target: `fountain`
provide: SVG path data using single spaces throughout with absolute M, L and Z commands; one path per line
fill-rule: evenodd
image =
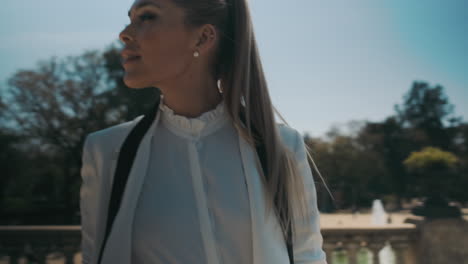
M 381 264 L 394 264 L 396 260 L 395 259 L 395 255 L 393 250 L 389 242 L 387 241 L 385 244 L 385 245 L 379 253 L 379 257 L 380 261 Z
M 387 214 L 380 199 L 377 199 L 373 201 L 372 209 L 372 213 L 371 224 L 373 225 L 382 226 L 387 225 Z M 379 252 L 379 256 L 380 262 L 382 264 L 394 264 L 395 262 L 395 258 L 394 253 L 389 242 L 387 240 L 386 244 L 383 249 Z
M 382 203 L 380 199 L 377 199 L 373 201 L 372 209 L 372 213 L 371 224 L 374 225 L 386 225 L 386 223 L 387 215 L 385 211 Z
M 382 201 L 378 199 L 373 201 L 371 211 L 371 217 L 370 221 L 369 226 L 376 226 L 380 228 L 383 228 L 390 225 L 388 214 L 385 211 Z M 391 246 L 391 244 L 387 241 L 382 249 L 378 254 L 378 258 L 381 264 L 396 264 L 396 259 L 394 251 Z M 338 243 L 338 246 L 331 256 L 332 263 L 343 264 L 347 264 L 351 263 L 347 250 L 343 248 L 342 243 Z M 373 263 L 373 256 L 372 252 L 364 244 L 362 248 L 360 248 L 356 255 L 356 262 L 353 263 L 362 264 L 368 264 Z M 358 211 L 353 211 L 353 221 L 359 221 L 357 215 Z M 342 224 L 340 218 L 338 225 Z

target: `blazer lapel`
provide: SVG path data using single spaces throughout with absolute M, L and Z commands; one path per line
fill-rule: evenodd
M 257 215 L 259 211 L 258 204 L 260 196 L 255 195 L 258 191 L 261 186 L 258 181 L 259 177 L 255 177 L 253 174 L 259 173 L 258 172 L 255 166 L 253 151 L 251 147 L 245 139 L 238 133 L 240 153 L 247 185 L 250 207 L 251 223 L 252 249 L 253 259 L 253 263 L 264 263 L 259 260 L 263 258 L 259 254 L 259 246 L 257 224 L 260 220 L 261 216 Z
M 253 263 L 267 263 L 271 264 L 280 263 L 289 263 L 288 253 L 278 220 L 273 210 L 266 214 L 266 190 L 259 173 L 261 169 L 260 162 L 254 148 L 239 134 L 239 146 L 241 154 L 244 171 L 248 188 L 250 205 L 253 253 Z
M 117 214 L 105 248 L 103 252 L 102 263 L 121 263 L 126 264 L 131 263 L 131 253 L 132 245 L 131 241 L 133 224 L 134 213 L 144 180 L 146 175 L 154 131 L 160 116 L 160 111 L 158 111 L 155 118 L 150 127 L 142 139 L 137 151 L 128 179 L 123 195 L 120 209 Z
M 238 133 L 239 142 L 242 164 L 246 180 L 250 206 L 252 237 L 252 245 L 253 263 L 289 263 L 288 254 L 278 221 L 272 210 L 268 216 L 266 212 L 265 188 L 259 173 L 261 166 L 255 151 L 253 147 Z M 118 263 L 126 264 L 131 263 L 132 237 L 132 233 L 134 214 L 143 183 L 146 175 L 154 131 L 157 124 L 160 118 L 160 111 L 158 111 L 154 121 L 143 138 L 137 151 L 133 165 L 131 169 L 126 187 L 124 192 L 120 209 L 117 214 L 105 248 L 103 252 L 102 263 Z M 103 236 L 106 219 L 107 209 L 101 211 L 100 224 L 101 228 L 101 236 Z M 97 263 L 97 256 L 95 256 L 94 263 Z M 111 193 L 103 194 L 109 196 Z M 98 244 L 102 243 L 102 238 Z M 101 248 L 99 244 L 97 248 Z

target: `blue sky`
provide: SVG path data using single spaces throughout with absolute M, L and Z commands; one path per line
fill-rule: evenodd
M 402 97 L 414 80 L 426 81 L 432 85 L 441 84 L 455 106 L 455 112 L 468 120 L 468 32 L 468 1 L 462 0 L 437 1 L 433 0 L 417 1 L 390 0 L 386 1 L 362 0 L 351 1 L 279 0 L 249 0 L 257 39 L 273 102 L 291 126 L 303 133 L 307 132 L 314 136 L 321 136 L 334 125 L 342 126 L 350 120 L 379 121 L 394 113 L 393 105 L 402 101 Z M 102 49 L 116 40 L 119 32 L 128 21 L 127 11 L 133 1 L 126 0 L 76 1 L 52 0 L 31 1 L 23 0 L 3 0 L 0 12 L 0 77 L 2 83 L 18 69 L 34 68 L 38 60 L 45 59 L 55 56 L 79 55 L 85 50 Z

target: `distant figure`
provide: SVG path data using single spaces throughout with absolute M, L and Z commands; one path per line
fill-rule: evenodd
M 391 224 L 392 223 L 392 219 L 390 214 L 388 214 L 387 220 L 387 224 Z

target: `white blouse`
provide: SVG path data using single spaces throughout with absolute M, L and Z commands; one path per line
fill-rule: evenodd
M 132 263 L 139 264 L 152 263 L 156 264 L 221 263 L 225 264 L 252 263 L 251 222 L 247 188 L 240 153 L 237 131 L 229 120 L 222 101 L 216 108 L 195 118 L 189 118 L 176 114 L 163 102 L 165 97 L 161 96 L 160 110 L 162 122 L 158 122 L 155 132 L 149 165 L 135 213 L 132 236 Z

